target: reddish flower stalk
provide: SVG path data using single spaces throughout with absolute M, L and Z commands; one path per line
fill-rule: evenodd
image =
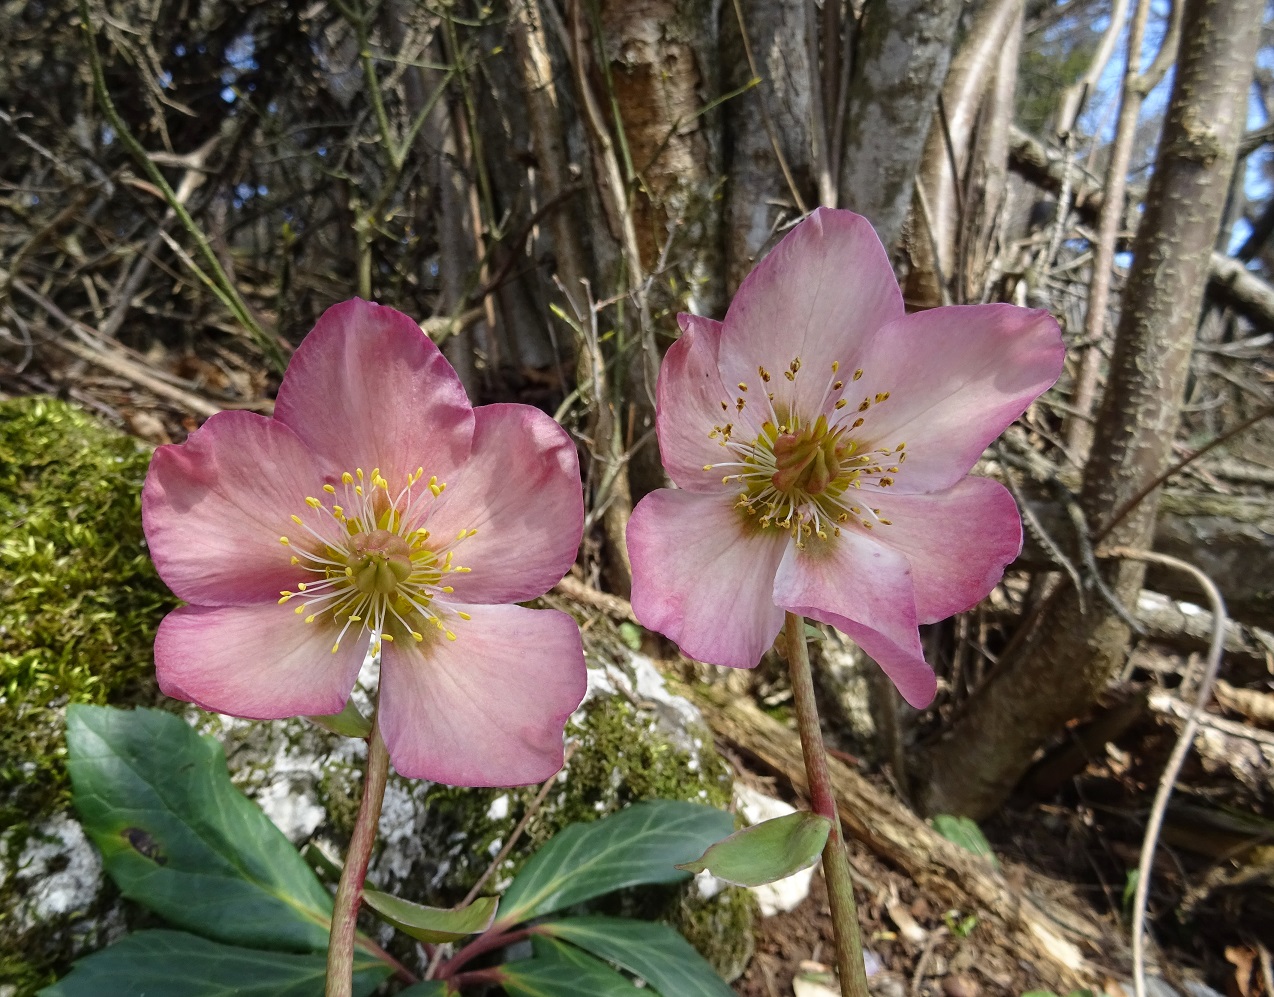
M 831 821 L 831 829 L 823 851 L 823 870 L 827 888 L 834 933 L 837 969 L 842 992 L 847 997 L 869 997 L 859 923 L 843 830 L 833 791 L 815 698 L 811 668 L 805 636 L 805 620 L 789 612 L 784 619 L 789 671 L 812 809 Z
M 368 752 L 362 799 L 334 901 L 328 951 L 325 997 L 349 997 L 352 993 L 353 956 L 357 917 L 361 903 L 363 886 L 378 828 L 389 768 L 389 756 L 377 724 L 374 720 L 372 732 L 368 739 Z

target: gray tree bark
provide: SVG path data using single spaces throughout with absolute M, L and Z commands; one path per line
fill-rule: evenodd
M 725 3 L 722 12 L 722 68 L 727 90 L 739 89 L 752 78 L 749 50 L 761 83 L 724 105 L 726 147 L 725 260 L 726 291 L 730 296 L 775 240 L 781 227 L 815 204 L 812 164 L 810 70 L 806 37 L 807 7 L 803 0 L 738 0 L 738 7 Z M 748 37 L 742 35 L 736 9 L 740 12 Z M 780 155 L 794 183 L 785 180 Z
M 961 7 L 959 0 L 867 0 L 855 41 L 855 67 L 849 93 L 845 141 L 839 180 L 839 204 L 865 215 L 872 223 L 888 249 L 898 241 L 912 200 L 916 172 L 951 56 L 956 23 Z
M 1099 416 L 1081 498 L 1091 529 L 1104 529 L 1121 506 L 1156 478 L 1170 458 L 1195 329 L 1246 110 L 1246 98 L 1263 16 L 1262 0 L 1187 0 L 1176 79 L 1125 295 L 1110 379 Z M 1040 745 L 1091 704 L 1125 657 L 1130 632 L 1117 614 L 1093 600 L 1084 614 L 1074 589 L 1066 589 L 1020 654 L 999 666 L 944 735 L 922 753 L 921 805 L 930 812 L 953 812 L 980 818 L 994 811 L 1005 799 Z M 1158 499 L 1153 494 L 1110 530 L 1108 543 L 1145 549 L 1150 543 Z M 1142 565 L 1129 561 L 1106 569 L 1107 582 L 1126 605 L 1137 597 L 1145 573 Z

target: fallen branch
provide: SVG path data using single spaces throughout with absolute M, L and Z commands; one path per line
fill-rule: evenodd
M 1076 923 L 1075 912 L 1067 908 L 1063 919 L 1051 915 L 1020 887 L 1011 886 L 991 864 L 940 836 L 909 809 L 834 758 L 828 764 L 841 818 L 851 838 L 906 872 L 926 895 L 936 898 L 938 902 L 963 911 L 972 911 L 995 932 L 1010 938 L 1023 958 L 1031 959 L 1042 982 L 1065 989 L 1093 986 L 1102 973 L 1085 956 L 1080 946 L 1101 940 L 1102 934 L 1093 924 Z M 717 736 L 781 775 L 800 792 L 806 791 L 804 769 L 798 735 L 745 700 L 726 700 L 726 692 L 710 687 L 682 691 L 694 701 Z

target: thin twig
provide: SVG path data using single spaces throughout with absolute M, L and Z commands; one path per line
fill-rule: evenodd
M 1221 661 L 1227 618 L 1223 597 L 1213 581 L 1194 565 L 1171 556 L 1124 547 L 1116 547 L 1103 551 L 1105 555 L 1160 564 L 1188 573 L 1197 581 L 1207 596 L 1213 613 L 1213 632 L 1204 670 L 1192 707 L 1160 779 L 1149 816 L 1141 850 L 1133 904 L 1132 947 L 1135 996 L 1146 996 L 1144 933 L 1153 860 L 1168 801 L 1199 726 L 1199 716 L 1211 696 Z

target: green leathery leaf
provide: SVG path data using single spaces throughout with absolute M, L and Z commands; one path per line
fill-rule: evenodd
M 73 800 L 88 834 L 102 852 L 105 868 L 122 892 L 175 925 L 227 943 L 295 951 L 326 951 L 333 899 L 291 844 L 263 812 L 230 782 L 221 746 L 212 738 L 201 737 L 177 716 L 158 710 L 124 710 L 73 704 L 67 716 L 68 766 L 74 790 Z
M 580 950 L 546 938 L 534 938 L 534 958 L 506 964 L 500 968 L 502 988 L 512 997 L 641 997 L 645 992 L 611 967 Z
M 675 866 L 700 854 L 709 844 L 727 834 L 734 823 L 731 814 L 703 805 L 675 800 L 647 800 L 592 823 L 571 825 L 556 835 L 525 864 L 504 895 L 496 926 L 506 927 L 618 889 L 641 884 L 674 882 L 688 877 Z
M 427 980 L 416 983 L 397 993 L 396 997 L 456 997 L 458 991 L 451 989 L 447 981 L 439 980 Z
M 372 722 L 364 716 L 351 698 L 346 703 L 341 712 L 335 714 L 308 716 L 307 719 L 332 733 L 342 736 L 364 739 L 371 734 Z
M 732 997 L 733 992 L 712 967 L 679 933 L 668 925 L 615 917 L 589 915 L 570 918 L 538 925 L 532 930 L 538 935 L 545 935 L 571 943 L 640 977 L 661 997 Z
M 225 945 L 183 932 L 151 929 L 129 935 L 116 944 L 76 962 L 67 977 L 39 992 L 39 997 L 265 997 L 322 997 L 325 989 L 326 955 L 317 953 L 295 954 Z M 358 997 L 369 996 L 390 973 L 389 967 L 356 951 L 352 992 Z
M 736 886 L 757 886 L 781 880 L 811 865 L 822 852 L 831 829 L 830 818 L 809 812 L 797 812 L 759 823 L 736 832 L 710 846 L 700 858 L 677 867 L 694 874 L 706 870 L 719 879 Z
M 364 888 L 363 898 L 383 919 L 416 939 L 431 943 L 451 942 L 486 930 L 493 922 L 499 900 L 495 897 L 482 897 L 465 907 L 448 909 L 433 908 L 407 901 L 377 890 Z
M 998 861 L 988 841 L 976 822 L 967 817 L 944 814 L 933 816 L 931 823 L 935 831 L 943 837 L 970 852 L 988 859 L 993 867 L 998 867 Z

